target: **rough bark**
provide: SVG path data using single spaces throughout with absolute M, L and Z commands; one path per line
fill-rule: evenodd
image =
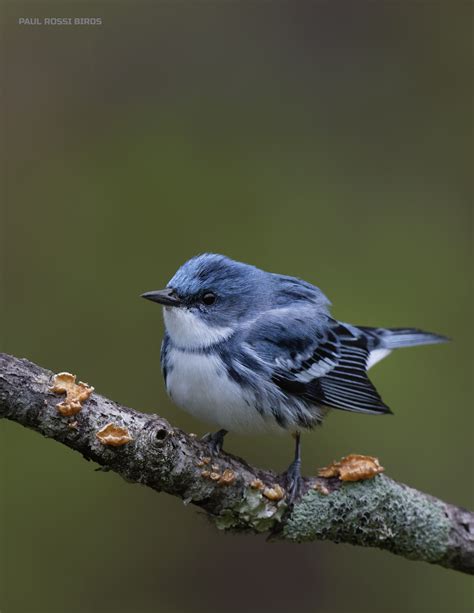
M 141 413 L 122 406 L 94 392 L 76 415 L 67 418 L 58 412 L 57 404 L 64 399 L 51 391 L 52 373 L 26 360 L 0 353 L 0 417 L 12 420 L 60 442 L 107 469 L 115 471 L 128 481 L 143 484 L 157 491 L 174 495 L 205 510 L 218 528 L 240 532 L 269 533 L 273 539 L 283 539 L 297 542 L 321 539 L 382 548 L 414 560 L 425 561 L 468 573 L 474 574 L 474 514 L 394 481 L 382 474 L 372 479 L 345 484 L 334 478 L 308 478 L 304 480 L 303 495 L 291 509 L 286 504 L 283 478 L 248 465 L 244 460 L 223 452 L 211 458 L 208 444 L 173 427 L 158 415 Z M 103 444 L 97 437 L 98 432 L 109 423 L 125 428 L 133 440 L 118 447 Z

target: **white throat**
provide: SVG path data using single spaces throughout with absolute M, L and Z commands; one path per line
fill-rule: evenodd
M 200 318 L 188 309 L 181 307 L 163 307 L 163 313 L 166 329 L 174 345 L 181 349 L 188 350 L 208 347 L 229 337 L 233 333 L 233 329 L 228 327 L 212 327 L 207 324 Z

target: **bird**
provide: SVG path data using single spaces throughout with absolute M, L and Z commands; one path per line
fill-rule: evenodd
M 284 475 L 290 504 L 298 497 L 302 483 L 301 468 L 301 433 L 320 424 L 331 409 L 376 415 L 392 413 L 366 374 L 370 368 L 398 348 L 445 342 L 447 337 L 414 328 L 389 328 L 354 325 L 338 321 L 330 313 L 331 302 L 318 287 L 299 278 L 269 272 L 219 254 L 203 253 L 188 260 L 180 267 L 163 290 L 149 291 L 141 296 L 162 306 L 165 328 L 161 349 L 161 367 L 167 391 L 174 403 L 197 418 L 214 424 L 220 429 L 205 436 L 213 454 L 221 453 L 225 436 L 228 432 L 255 433 L 259 431 L 288 432 L 295 438 L 294 458 Z

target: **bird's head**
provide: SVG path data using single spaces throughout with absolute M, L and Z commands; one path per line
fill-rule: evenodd
M 234 261 L 224 256 L 215 254 L 202 254 L 191 259 L 179 268 L 164 290 L 146 292 L 143 297 L 163 305 L 165 324 L 168 333 L 175 344 L 187 349 L 202 348 L 214 344 L 231 336 L 237 326 L 254 317 L 262 310 L 266 310 L 270 297 L 269 287 L 271 275 L 253 266 Z

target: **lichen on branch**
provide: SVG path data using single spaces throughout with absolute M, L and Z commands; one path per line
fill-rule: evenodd
M 132 410 L 101 396 L 83 383 L 76 384 L 74 376 L 67 373 L 56 375 L 32 363 L 6 354 L 0 354 L 0 418 L 9 419 L 58 441 L 100 465 L 121 475 L 126 479 L 178 497 L 205 510 L 218 528 L 241 532 L 268 533 L 272 538 L 297 542 L 323 539 L 385 549 L 410 559 L 423 561 L 474 574 L 474 513 L 444 502 L 397 482 L 379 473 L 383 470 L 375 457 L 350 455 L 322 470 L 317 476 L 304 479 L 301 497 L 292 508 L 287 505 L 284 480 L 281 476 L 254 468 L 241 459 L 226 453 L 211 457 L 208 443 L 173 427 L 161 417 Z M 66 394 L 65 411 L 58 408 L 58 393 Z

